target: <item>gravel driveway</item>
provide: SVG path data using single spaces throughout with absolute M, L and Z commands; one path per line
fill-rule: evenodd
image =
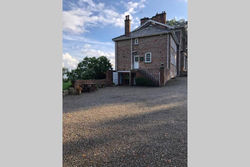
M 79 96 L 66 96 L 63 100 L 63 167 L 70 167 L 96 166 L 123 167 L 187 167 L 187 77 L 181 77 L 172 80 L 164 87 L 109 87 L 100 89 L 95 92 L 83 94 Z

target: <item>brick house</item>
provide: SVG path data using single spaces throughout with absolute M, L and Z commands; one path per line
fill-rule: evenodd
M 184 60 L 181 56 L 187 55 L 182 51 L 185 46 L 181 46 L 182 43 L 186 43 L 183 39 L 185 26 L 182 25 L 177 27 L 168 25 L 166 19 L 166 12 L 161 13 L 156 15 L 151 18 L 142 18 L 140 26 L 134 30 L 130 32 L 130 22 L 129 15 L 126 16 L 125 21 L 125 34 L 118 37 L 112 39 L 115 43 L 115 71 L 113 76 L 115 84 L 122 85 L 136 85 L 136 78 L 142 77 L 152 81 L 155 86 L 164 86 L 170 78 L 174 78 L 179 75 L 184 74 L 184 70 L 183 66 L 185 65 Z
M 178 57 L 177 64 L 177 75 L 179 76 L 183 76 L 187 75 L 187 54 L 188 56 L 187 51 L 188 51 L 187 46 L 187 21 L 182 21 L 184 22 L 179 22 L 174 25 L 174 27 L 173 31 L 174 31 L 179 43 Z M 168 25 L 168 22 L 167 23 Z

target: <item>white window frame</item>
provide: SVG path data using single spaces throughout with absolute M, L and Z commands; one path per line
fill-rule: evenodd
M 152 61 L 152 56 L 151 52 L 147 52 L 146 54 L 145 52 L 145 63 L 151 63 Z M 150 56 L 150 61 L 147 61 L 147 54 L 151 55 Z
M 138 45 L 139 41 L 138 38 L 135 38 L 134 43 L 136 45 Z
M 175 51 L 171 46 L 170 51 L 170 63 L 174 65 L 175 67 L 176 65 L 176 60 L 177 56 Z

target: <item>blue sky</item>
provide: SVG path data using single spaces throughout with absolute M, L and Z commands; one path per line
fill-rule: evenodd
M 107 56 L 114 66 L 114 45 L 112 38 L 119 36 L 124 34 L 124 21 L 125 15 L 130 15 L 131 23 L 131 28 L 132 30 L 139 26 L 140 22 L 140 18 L 153 16 L 158 12 L 166 11 L 168 20 L 175 18 L 178 20 L 183 19 L 187 20 L 187 0 L 63 0 L 63 66 L 73 70 L 77 65 L 85 56 L 92 57 Z

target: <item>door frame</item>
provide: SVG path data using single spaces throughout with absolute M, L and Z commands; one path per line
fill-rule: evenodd
M 139 69 L 139 55 L 134 55 L 133 61 L 134 59 L 133 64 L 133 68 L 135 69 Z M 135 68 L 135 60 L 136 56 L 138 59 L 137 64 L 138 62 L 138 68 Z

